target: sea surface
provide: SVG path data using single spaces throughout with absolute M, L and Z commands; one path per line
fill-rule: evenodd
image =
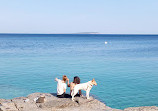
M 79 76 L 82 83 L 86 82 L 94 78 L 97 81 L 98 85 L 93 87 L 90 93 L 97 98 L 102 101 L 108 106 L 115 108 L 123 109 L 128 107 L 145 106 L 158 106 L 158 35 L 121 35 L 87 34 L 0 34 L 0 98 L 10 99 L 21 96 L 26 96 L 31 93 L 37 92 L 52 93 L 56 93 L 56 87 L 57 83 L 54 81 L 55 77 L 61 78 L 63 75 L 67 75 L 72 82 L 74 76 Z M 69 87 L 67 91 L 69 94 Z

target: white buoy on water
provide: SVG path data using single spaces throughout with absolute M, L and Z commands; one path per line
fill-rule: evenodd
M 106 44 L 109 42 L 105 41 L 105 45 Z

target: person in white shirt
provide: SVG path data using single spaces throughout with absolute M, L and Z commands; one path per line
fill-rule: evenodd
M 62 98 L 68 97 L 67 93 L 66 95 L 65 92 L 66 94 L 66 89 L 67 87 L 66 82 L 68 79 L 66 75 L 63 75 L 63 76 L 62 80 L 61 80 L 57 78 L 54 79 L 58 82 L 57 85 L 57 97 Z

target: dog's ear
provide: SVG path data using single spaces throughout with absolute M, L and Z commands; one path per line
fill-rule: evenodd
M 94 79 L 93 77 L 92 82 L 96 80 Z

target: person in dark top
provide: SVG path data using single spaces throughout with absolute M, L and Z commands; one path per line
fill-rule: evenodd
M 76 84 L 80 84 L 80 78 L 77 76 L 75 76 L 73 82 L 69 83 L 69 78 L 68 81 L 68 87 L 70 87 L 70 96 L 71 94 L 71 93 Z M 78 96 L 80 96 L 78 97 L 82 96 L 81 90 L 78 91 L 80 92 L 75 95 Z

